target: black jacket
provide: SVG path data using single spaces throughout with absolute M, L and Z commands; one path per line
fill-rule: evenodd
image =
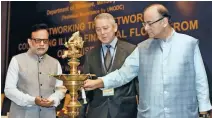
M 136 118 L 137 114 L 137 108 L 136 95 L 138 95 L 138 83 L 137 78 L 130 82 L 125 85 L 122 86 L 114 89 L 114 91 L 115 95 L 113 96 L 106 97 L 102 95 L 102 90 L 98 89 L 91 91 L 87 92 L 87 96 L 89 104 L 88 107 L 88 111 L 87 118 L 107 118 L 108 113 L 110 114 L 111 118 Z M 87 73 L 96 74 L 97 77 L 101 77 L 107 74 L 103 70 L 103 68 L 101 60 L 101 44 L 100 46 L 95 48 L 88 53 L 85 58 L 84 69 L 84 73 Z M 117 47 L 113 65 L 111 68 L 111 72 L 117 69 L 121 68 L 125 60 L 132 52 L 135 48 L 136 46 L 126 42 L 119 39 L 117 43 Z

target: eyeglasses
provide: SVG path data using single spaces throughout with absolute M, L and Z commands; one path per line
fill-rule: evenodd
M 48 44 L 49 43 L 49 39 L 40 39 L 36 38 L 32 38 L 30 39 L 35 41 L 35 43 L 41 43 L 43 41 L 44 44 Z
M 161 18 L 153 22 L 147 21 L 148 22 L 143 22 L 142 24 L 145 28 L 146 25 L 150 26 L 159 21 L 163 19 L 164 17 Z

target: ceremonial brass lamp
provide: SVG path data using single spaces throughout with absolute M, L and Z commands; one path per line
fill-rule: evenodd
M 82 37 L 79 36 L 79 31 L 76 31 L 69 40 L 64 44 L 67 49 L 68 47 L 68 50 L 65 50 L 63 55 L 62 58 L 70 58 L 69 62 L 68 60 L 68 64 L 70 67 L 70 74 L 52 75 L 54 77 L 58 79 L 63 81 L 64 86 L 69 90 L 69 93 L 71 97 L 70 103 L 66 106 L 68 113 L 69 118 L 76 118 L 79 114 L 79 110 L 82 105 L 80 103 L 77 99 L 78 97 L 78 93 L 77 91 L 82 87 L 85 80 L 90 76 L 96 76 L 92 74 L 80 74 L 80 72 L 77 68 L 80 64 L 79 60 L 78 60 L 82 55 L 80 50 L 83 48 L 84 40 L 83 42 Z

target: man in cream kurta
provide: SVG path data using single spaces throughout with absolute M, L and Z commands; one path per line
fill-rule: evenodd
M 121 86 L 127 83 L 132 80 L 136 75 L 139 79 L 139 101 L 137 118 L 198 118 L 198 111 L 203 112 L 209 111 L 211 108 L 211 104 L 209 100 L 209 95 L 207 78 L 204 67 L 198 44 L 198 40 L 190 36 L 183 34 L 178 33 L 174 31 L 169 24 L 169 19 L 170 17 L 167 9 L 163 6 L 159 4 L 155 4 L 146 8 L 144 12 L 144 21 L 143 25 L 148 34 L 150 38 L 138 44 L 138 46 L 126 60 L 121 68 L 103 77 L 96 80 L 87 80 L 84 86 L 87 90 L 99 88 L 103 87 L 105 88 L 109 88 Z

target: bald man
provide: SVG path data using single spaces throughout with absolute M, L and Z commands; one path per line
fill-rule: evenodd
M 100 77 L 96 80 L 89 80 L 85 81 L 84 87 L 88 90 L 99 88 L 107 89 L 108 88 L 115 88 L 123 85 L 129 82 L 137 75 L 139 79 L 139 102 L 137 118 L 198 118 L 198 111 L 203 112 L 209 111 L 211 108 L 211 104 L 209 100 L 209 94 L 207 78 L 205 70 L 199 48 L 198 44 L 199 40 L 184 34 L 178 33 L 171 27 L 169 23 L 170 17 L 168 10 L 163 5 L 159 4 L 153 4 L 144 9 L 144 20 L 143 25 L 150 38 L 140 43 L 136 49 L 128 56 L 123 65 L 120 69 L 113 72 L 105 76 Z

